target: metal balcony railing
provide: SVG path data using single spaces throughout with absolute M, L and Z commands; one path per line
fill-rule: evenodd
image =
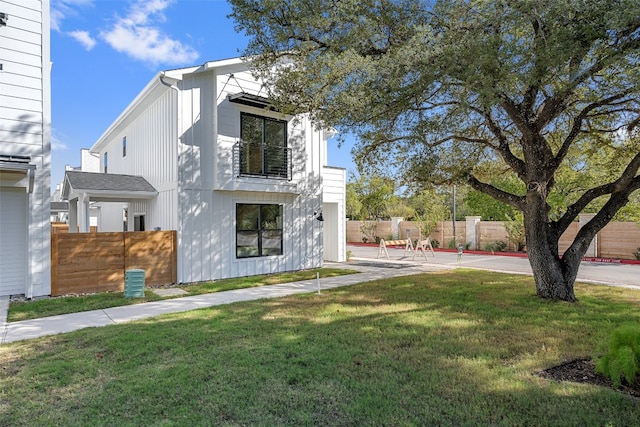
M 291 180 L 292 176 L 292 156 L 291 149 L 286 147 L 242 141 L 238 141 L 233 147 L 234 167 L 234 172 L 237 177 L 249 177 L 272 178 Z

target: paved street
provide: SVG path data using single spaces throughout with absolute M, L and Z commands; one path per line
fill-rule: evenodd
M 504 255 L 493 255 L 489 253 L 463 253 L 459 263 L 457 252 L 435 250 L 435 256 L 427 253 L 427 260 L 420 254 L 414 257 L 413 253 L 405 253 L 405 249 L 388 248 L 389 261 L 383 252 L 378 258 L 379 246 L 348 245 L 346 249 L 352 252 L 352 259 L 360 261 L 388 263 L 390 265 L 403 265 L 423 268 L 426 271 L 441 268 L 454 268 L 461 267 L 476 268 L 511 273 L 532 274 L 531 268 L 528 259 L 524 256 Z M 626 264 L 610 262 L 591 262 L 583 261 L 580 267 L 578 275 L 578 281 L 636 288 L 640 289 L 640 264 Z

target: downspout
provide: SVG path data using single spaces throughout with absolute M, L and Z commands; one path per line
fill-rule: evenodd
M 29 194 L 26 198 L 26 212 L 27 216 L 26 227 L 26 234 L 28 237 L 27 248 L 26 261 L 27 283 L 27 291 L 26 298 L 30 300 L 33 298 L 33 287 L 32 256 L 32 246 L 28 243 L 34 241 L 32 234 L 33 227 L 28 226 L 32 223 L 31 218 L 31 206 Z M 28 192 L 30 195 L 31 191 Z
M 165 86 L 175 91 L 176 97 L 176 129 L 175 140 L 176 144 L 175 148 L 176 164 L 177 189 L 176 193 L 177 227 L 177 256 L 178 260 L 177 265 L 177 283 L 184 282 L 182 273 L 183 265 L 183 246 L 182 242 L 183 230 L 183 213 L 180 198 L 182 193 L 183 187 L 182 173 L 180 153 L 180 130 L 182 126 L 180 102 L 180 90 L 175 83 L 171 83 L 165 82 L 166 72 L 162 71 L 159 76 L 159 81 Z
M 28 282 L 26 298 L 30 300 L 33 298 L 34 279 L 32 266 L 33 262 L 33 253 L 31 245 L 28 243 L 34 241 L 33 228 L 29 225 L 33 223 L 32 219 L 31 204 L 31 195 L 33 194 L 36 171 L 36 166 L 30 164 L 27 170 L 27 178 L 28 182 L 27 186 L 26 209 L 26 228 L 27 226 L 26 234 L 28 237 L 26 262 L 27 280 Z

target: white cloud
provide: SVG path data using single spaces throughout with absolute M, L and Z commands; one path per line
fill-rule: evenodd
M 80 7 L 84 7 L 92 5 L 94 0 L 52 0 L 50 4 L 50 25 L 52 30 L 57 31 L 61 31 L 62 23 L 67 17 L 77 15 L 78 13 L 77 9 Z
M 65 143 L 61 141 L 57 134 L 58 134 L 57 130 L 54 128 L 52 128 L 51 139 L 51 149 L 55 151 L 63 151 L 68 149 L 68 147 Z
M 82 45 L 88 52 L 97 44 L 96 40 L 92 38 L 90 34 L 86 31 L 77 30 L 67 33 Z
M 124 53 L 137 60 L 145 61 L 155 65 L 162 63 L 173 65 L 189 63 L 195 61 L 200 54 L 190 46 L 165 34 L 158 25 L 166 20 L 163 11 L 175 1 L 173 0 L 140 0 L 131 7 L 126 17 L 117 17 L 111 28 L 100 33 L 101 38 L 117 51 Z

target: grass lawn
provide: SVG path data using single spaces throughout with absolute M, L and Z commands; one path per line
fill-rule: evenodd
M 640 401 L 608 388 L 541 379 L 535 372 L 573 358 L 596 355 L 613 327 L 625 322 L 640 322 L 640 291 L 578 284 L 575 291 L 581 302 L 574 304 L 544 301 L 535 297 L 532 277 L 478 271 L 458 270 L 381 280 L 323 292 L 235 304 L 169 315 L 128 324 L 90 329 L 0 346 L 0 425 L 27 426 L 253 425 L 262 426 L 296 425 L 385 426 L 425 425 L 452 426 L 622 426 L 637 425 L 640 415 Z
M 166 299 L 177 298 L 159 296 L 150 289 L 146 287 L 144 298 L 124 298 L 124 292 L 110 292 L 82 295 L 76 295 L 54 298 L 20 302 L 11 302 L 6 321 L 12 322 L 56 315 L 108 308 Z M 298 281 L 315 279 L 318 272 L 322 278 L 358 273 L 354 270 L 338 268 L 321 268 L 291 272 L 226 279 L 217 281 L 186 284 L 177 287 L 187 292 L 184 296 L 197 295 L 246 288 Z

